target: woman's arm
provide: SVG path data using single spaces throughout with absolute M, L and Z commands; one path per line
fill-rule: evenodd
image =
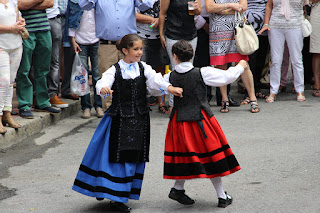
M 151 16 L 145 15 L 140 13 L 136 13 L 136 20 L 138 23 L 151 24 L 156 21 L 156 18 L 154 18 Z
M 164 36 L 164 25 L 165 19 L 167 12 L 168 9 L 170 4 L 170 0 L 162 0 L 160 1 L 160 5 L 159 22 L 159 26 L 160 40 L 163 47 L 164 48 L 166 48 L 166 42 Z
M 0 33 L 13 33 L 17 34 L 20 33 L 25 25 L 25 23 L 24 19 L 23 19 L 19 21 L 14 24 L 9 26 L 10 25 L 0 25 Z
M 241 12 L 242 12 L 247 10 L 247 0 L 240 0 L 239 3 L 242 9 Z
M 258 33 L 258 34 L 262 34 L 263 32 L 267 30 L 270 31 L 269 23 L 272 11 L 273 5 L 273 0 L 268 0 L 267 5 L 266 3 L 265 14 L 264 24 L 262 28 Z
M 239 13 L 242 9 L 240 3 L 233 3 L 217 4 L 213 1 L 215 0 L 205 0 L 205 7 L 208 13 L 214 13 L 221 14 L 225 13 L 226 10 L 231 9 L 235 11 L 239 11 Z
M 202 11 L 201 4 L 200 0 L 196 0 L 194 5 L 195 7 L 195 15 L 200 15 Z

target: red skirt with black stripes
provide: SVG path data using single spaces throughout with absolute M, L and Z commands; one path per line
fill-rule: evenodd
M 166 136 L 165 145 L 164 170 L 164 179 L 183 179 L 206 178 L 212 178 L 220 176 L 225 176 L 235 172 L 241 169 L 232 151 L 218 122 L 213 115 L 211 119 L 203 109 L 202 112 L 204 119 L 202 119 L 204 134 L 197 121 L 179 122 L 176 121 L 176 113 L 169 122 Z

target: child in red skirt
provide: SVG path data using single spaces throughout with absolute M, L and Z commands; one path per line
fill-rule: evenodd
M 168 197 L 185 205 L 191 205 L 195 201 L 185 194 L 184 187 L 185 180 L 199 178 L 210 178 L 215 188 L 218 198 L 218 207 L 226 207 L 232 203 L 232 197 L 225 192 L 223 188 L 221 177 L 226 176 L 241 169 L 233 153 L 219 124 L 213 115 L 206 97 L 206 85 L 217 87 L 234 82 L 240 75 L 249 94 L 254 94 L 254 88 L 252 75 L 246 61 L 241 60 L 237 66 L 228 68 L 228 71 L 218 69 L 211 67 L 195 68 L 190 61 L 193 55 L 193 51 L 192 47 L 187 41 L 181 40 L 172 46 L 173 58 L 177 64 L 174 71 L 164 77 L 174 86 L 183 88 L 183 97 L 175 97 L 173 109 L 168 126 L 165 143 L 164 176 L 165 179 L 176 179 L 175 183 Z M 256 104 L 257 113 L 259 110 L 258 105 L 256 100 L 252 100 Z

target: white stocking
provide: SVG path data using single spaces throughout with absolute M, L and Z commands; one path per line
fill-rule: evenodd
M 176 180 L 173 187 L 174 188 L 178 190 L 184 190 L 184 186 L 185 180 Z
M 223 188 L 222 181 L 221 177 L 215 177 L 217 178 L 212 178 L 210 179 L 212 183 L 213 184 L 217 194 L 218 198 L 221 198 L 226 199 L 226 195 L 224 190 Z

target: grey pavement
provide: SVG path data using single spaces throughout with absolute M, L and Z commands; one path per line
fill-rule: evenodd
M 169 199 L 168 194 L 173 184 L 173 180 L 166 180 L 162 179 L 164 142 L 168 121 L 168 117 L 158 112 L 156 106 L 152 107 L 151 118 L 151 144 L 150 161 L 147 165 L 140 201 L 130 201 L 129 205 L 133 208 L 132 212 L 142 213 L 173 212 L 225 212 L 248 213 L 255 212 L 259 213 L 280 212 L 316 213 L 320 212 L 319 198 L 320 182 L 320 148 L 319 144 L 320 130 L 319 120 L 320 116 L 320 98 L 311 97 L 311 91 L 307 90 L 306 95 L 307 102 L 296 103 L 296 95 L 288 92 L 279 94 L 276 102 L 267 104 L 260 100 L 261 112 L 256 114 L 250 113 L 250 106 L 232 107 L 229 113 L 225 114 L 219 113 L 219 107 L 211 106 L 215 115 L 225 133 L 230 145 L 242 168 L 239 172 L 223 178 L 224 189 L 234 197 L 234 203 L 225 209 L 216 208 L 217 200 L 214 188 L 209 180 L 201 179 L 187 181 L 185 185 L 186 193 L 197 202 L 192 206 L 184 206 Z M 0 213 L 54 213 L 58 212 L 67 213 L 95 213 L 110 212 L 107 200 L 99 202 L 93 198 L 82 195 L 71 190 L 72 185 L 86 148 L 100 120 L 93 117 L 88 120 L 81 119 L 78 115 L 58 121 L 53 125 L 44 129 L 37 134 L 24 140 L 0 154 Z M 238 100 L 243 96 L 235 92 L 234 97 Z

